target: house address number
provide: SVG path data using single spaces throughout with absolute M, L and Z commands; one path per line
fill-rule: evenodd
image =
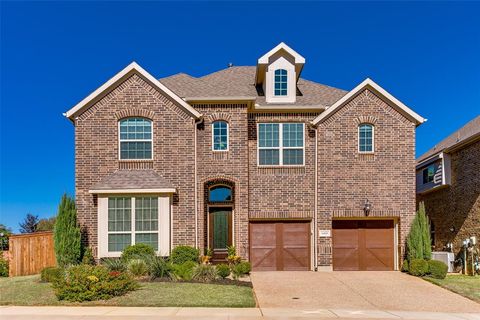
M 331 230 L 319 230 L 319 233 L 320 237 L 331 237 Z

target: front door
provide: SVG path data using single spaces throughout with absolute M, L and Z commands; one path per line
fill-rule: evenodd
M 213 262 L 218 263 L 225 262 L 227 255 L 227 247 L 232 245 L 232 212 L 231 208 L 210 208 L 209 219 L 209 245 L 213 252 Z

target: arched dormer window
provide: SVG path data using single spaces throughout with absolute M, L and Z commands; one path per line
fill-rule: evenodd
M 371 124 L 367 123 L 363 123 L 358 126 L 358 151 L 361 153 L 367 153 L 374 152 L 374 126 Z
M 228 123 L 225 121 L 216 121 L 212 123 L 212 150 L 215 151 L 228 151 L 229 147 L 229 140 Z
M 119 156 L 121 160 L 148 160 L 152 159 L 152 121 L 146 118 L 133 117 L 119 120 Z
M 287 74 L 287 70 L 283 69 L 277 69 L 276 71 L 275 69 L 274 80 L 274 95 L 277 96 L 287 96 L 288 92 L 287 88 L 288 86 L 288 82 L 287 84 L 288 79 Z
M 209 196 L 208 198 L 209 202 L 213 203 L 218 202 L 231 202 L 232 200 L 232 190 L 230 187 L 223 185 L 218 185 L 211 187 L 209 190 Z

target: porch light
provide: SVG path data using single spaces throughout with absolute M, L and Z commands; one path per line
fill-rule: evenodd
M 371 208 L 371 204 L 368 199 L 366 199 L 363 210 L 365 214 L 365 216 L 369 216 Z

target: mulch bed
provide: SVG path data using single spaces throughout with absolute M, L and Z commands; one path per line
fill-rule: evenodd
M 187 281 L 175 281 L 170 278 L 166 277 L 162 278 L 157 278 L 153 280 L 148 279 L 140 280 L 143 282 L 168 282 L 189 283 L 195 283 L 223 285 L 230 285 L 243 286 L 252 288 L 253 287 L 252 283 L 249 278 L 243 278 L 243 280 L 235 280 L 227 278 L 223 279 L 218 279 L 211 282 L 202 282 L 193 280 Z

